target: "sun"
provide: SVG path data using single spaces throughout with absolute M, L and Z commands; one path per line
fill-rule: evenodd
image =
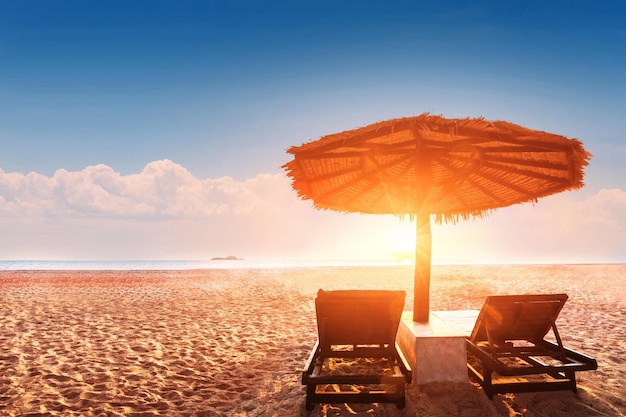
M 389 229 L 389 246 L 396 260 L 402 262 L 413 262 L 415 255 L 415 251 L 416 235 L 414 225 L 410 223 L 402 223 Z

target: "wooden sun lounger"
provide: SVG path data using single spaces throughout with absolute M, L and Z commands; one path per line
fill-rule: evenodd
M 480 383 L 490 400 L 495 393 L 503 393 L 566 390 L 576 391 L 575 372 L 598 369 L 596 360 L 583 354 L 564 347 L 555 322 L 568 296 L 564 294 L 547 294 L 543 295 L 523 295 L 489 296 L 480 311 L 473 330 L 467 341 L 468 367 L 469 375 Z M 546 340 L 546 337 L 551 330 L 554 342 Z
M 406 360 L 396 344 L 396 336 L 404 304 L 405 291 L 358 290 L 332 291 L 319 290 L 315 301 L 318 332 L 318 340 L 306 364 L 302 374 L 302 384 L 306 386 L 306 408 L 311 411 L 317 403 L 346 403 L 395 402 L 399 409 L 405 406 L 405 384 L 411 382 L 411 370 Z M 346 358 L 350 361 L 334 370 L 332 362 L 337 358 Z M 355 364 L 360 360 L 364 361 L 362 365 Z

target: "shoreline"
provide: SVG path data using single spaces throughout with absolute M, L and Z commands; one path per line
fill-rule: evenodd
M 50 271 L 107 271 L 111 272 L 138 271 L 160 271 L 165 272 L 188 271 L 208 271 L 226 269 L 274 269 L 329 268 L 407 268 L 414 269 L 414 262 L 400 262 L 393 260 L 378 260 L 372 261 L 354 260 L 261 260 L 239 259 L 235 261 L 229 260 L 171 260 L 167 261 L 159 260 L 8 260 L 0 261 L 0 272 Z M 553 266 L 576 267 L 626 266 L 626 262 L 593 262 L 509 263 L 433 263 L 430 267 L 434 269 L 450 267 L 544 267 Z

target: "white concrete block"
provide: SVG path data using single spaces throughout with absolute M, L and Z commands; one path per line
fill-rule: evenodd
M 447 314 L 452 321 L 456 321 L 454 326 L 447 323 L 441 317 L 446 318 L 446 313 L 440 316 L 437 312 L 432 312 L 428 323 L 413 323 L 411 311 L 403 314 L 397 337 L 398 344 L 413 369 L 414 383 L 423 384 L 434 382 L 468 382 L 466 347 L 466 332 L 459 329 L 458 322 L 466 322 L 475 318 L 474 313 Z

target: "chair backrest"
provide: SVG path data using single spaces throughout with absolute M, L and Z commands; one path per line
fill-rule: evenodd
M 533 342 L 540 342 L 550 330 L 568 297 L 566 294 L 541 294 L 537 295 L 514 295 L 488 296 L 481 309 L 470 337 L 471 341 L 476 342 L 487 341 L 489 333 L 493 342 L 498 343 L 517 340 L 527 340 Z
M 395 339 L 404 306 L 405 291 L 371 290 L 343 290 L 329 291 L 319 290 L 315 301 L 319 342 L 322 349 L 330 349 L 330 345 L 372 345 L 377 344 L 395 346 Z

